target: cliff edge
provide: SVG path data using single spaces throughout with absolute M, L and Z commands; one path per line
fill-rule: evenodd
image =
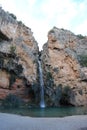
M 45 89 L 47 104 L 54 106 L 63 105 L 72 105 L 77 106 L 86 105 L 87 103 L 87 68 L 86 64 L 87 60 L 82 58 L 87 56 L 87 50 L 86 52 L 87 44 L 87 37 L 81 37 L 81 35 L 77 35 L 77 36 L 71 32 L 67 30 L 61 29 L 55 27 L 49 31 L 48 34 L 48 39 L 47 43 L 43 46 L 42 57 L 42 61 L 44 77 Z
M 17 95 L 21 97 L 29 100 L 29 94 L 31 98 L 34 94 L 32 87 L 32 85 L 37 84 L 38 82 L 38 66 L 37 62 L 39 49 L 38 50 L 38 45 L 36 41 L 30 28 L 26 27 L 22 22 L 18 22 L 13 14 L 8 14 L 10 13 L 6 12 L 0 7 L 0 99 L 2 99 L 4 98 L 11 93 Z

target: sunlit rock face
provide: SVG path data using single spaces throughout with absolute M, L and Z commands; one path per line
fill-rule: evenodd
M 36 41 L 30 28 L 26 27 L 22 22 L 18 22 L 15 17 L 15 16 L 6 12 L 0 7 L 0 99 L 4 99 L 7 95 L 11 94 L 16 95 L 20 97 L 24 100 L 29 102 L 30 101 L 36 101 L 36 102 L 40 101 L 39 97 L 40 89 L 38 83 L 39 85 L 38 64 L 38 57 L 40 54 L 40 59 L 42 64 L 44 83 L 45 91 L 45 101 L 47 106 L 71 105 L 78 106 L 87 105 L 87 37 L 83 37 L 82 35 L 77 35 L 77 36 L 71 32 L 67 30 L 61 29 L 59 29 L 55 27 L 48 32 L 48 39 L 47 43 L 43 45 L 43 52 L 39 53 L 38 45 Z
M 38 66 L 37 62 L 38 58 L 38 45 L 36 41 L 30 28 L 26 27 L 22 22 L 18 22 L 14 17 L 7 12 L 5 12 L 0 6 L 0 98 L 2 98 L 9 94 L 9 93 L 13 93 L 18 95 L 24 98 L 29 97 L 30 97 L 29 92 L 31 89 L 32 93 L 34 93 L 31 86 L 38 83 Z
M 44 77 L 45 87 L 46 100 L 48 105 L 58 106 L 59 105 L 73 105 L 77 106 L 86 105 L 87 103 L 87 65 L 86 67 L 87 59 L 83 65 L 82 60 L 83 58 L 80 56 L 86 57 L 87 53 L 86 49 L 87 47 L 87 39 L 86 37 L 82 37 L 79 35 L 77 36 L 71 32 L 67 30 L 61 29 L 54 27 L 53 29 L 48 32 L 48 40 L 46 44 L 44 44 L 42 54 L 42 61 Z M 86 51 L 85 52 L 85 53 L 82 52 Z

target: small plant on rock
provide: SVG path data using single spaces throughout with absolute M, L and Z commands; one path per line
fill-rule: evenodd
M 9 14 L 12 18 L 16 20 L 17 18 L 14 14 L 10 13 Z
M 79 61 L 81 66 L 83 67 L 87 67 L 87 55 L 79 55 Z
M 16 46 L 12 45 L 10 47 L 10 51 L 11 55 L 15 55 L 16 51 Z
M 79 34 L 76 36 L 80 39 L 84 39 L 86 37 L 84 36 L 80 34 Z

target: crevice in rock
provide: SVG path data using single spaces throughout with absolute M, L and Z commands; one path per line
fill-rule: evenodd
M 10 39 L 0 31 L 0 42 L 4 40 L 9 41 Z

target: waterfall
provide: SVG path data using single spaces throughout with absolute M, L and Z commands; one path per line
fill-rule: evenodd
M 39 76 L 40 80 L 39 78 L 40 82 L 40 89 L 41 87 L 40 92 L 40 106 L 41 108 L 45 108 L 44 93 L 44 88 L 43 75 L 42 71 L 41 62 L 42 61 L 38 60 L 39 68 L 39 74 L 40 78 Z

